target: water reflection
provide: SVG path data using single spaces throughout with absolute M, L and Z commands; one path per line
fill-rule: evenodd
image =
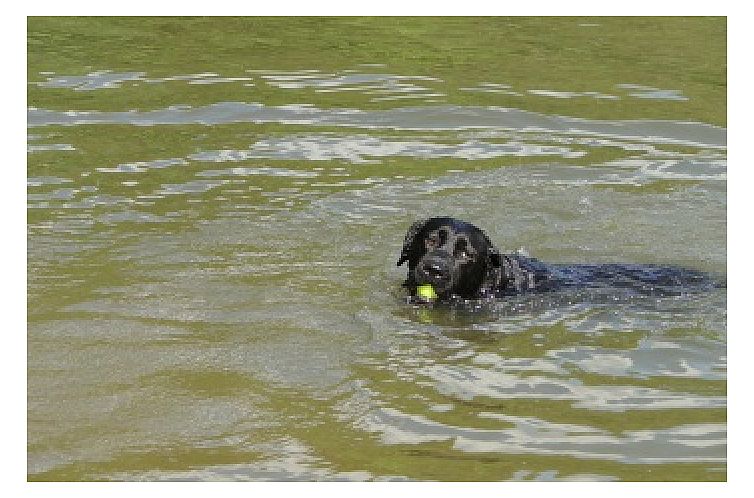
M 430 88 L 416 83 L 441 82 L 436 78 L 421 76 L 400 76 L 384 74 L 366 74 L 347 70 L 337 74 L 324 74 L 317 71 L 290 72 L 280 73 L 266 71 L 261 76 L 269 85 L 282 89 L 298 89 L 312 88 L 319 93 L 348 92 L 356 92 L 368 95 L 378 95 L 370 99 L 373 102 L 403 99 L 422 99 L 426 102 L 434 102 L 433 98 L 446 96 L 444 93 L 434 91 Z
M 263 158 L 320 161 L 328 161 L 342 159 L 354 163 L 381 162 L 385 158 L 393 156 L 405 156 L 420 159 L 453 158 L 467 160 L 477 160 L 494 158 L 504 156 L 556 156 L 568 158 L 581 157 L 587 153 L 580 151 L 574 151 L 565 147 L 550 146 L 510 142 L 501 144 L 478 141 L 469 141 L 457 144 L 445 144 L 422 141 L 405 141 L 389 140 L 366 136 L 344 136 L 313 135 L 286 137 L 255 142 L 248 151 L 234 151 L 228 150 L 204 152 L 190 156 L 191 160 L 206 161 L 240 161 Z
M 149 111 L 106 112 L 102 111 L 58 111 L 30 108 L 27 115 L 29 126 L 104 124 L 128 124 L 142 126 L 193 124 L 216 125 L 231 123 L 274 123 L 322 126 L 344 126 L 374 129 L 420 130 L 463 130 L 471 128 L 496 128 L 509 130 L 563 133 L 638 140 L 659 144 L 672 144 L 716 148 L 723 148 L 726 143 L 726 130 L 701 123 L 651 121 L 618 122 L 589 120 L 557 116 L 549 116 L 516 109 L 485 107 L 434 106 L 428 107 L 411 107 L 378 111 L 365 111 L 354 109 L 322 109 L 307 105 L 271 106 L 256 103 L 224 102 L 196 108 L 185 106 Z
M 329 73 L 314 69 L 286 71 L 252 69 L 244 71 L 245 76 L 224 76 L 213 72 L 161 77 L 147 77 L 146 72 L 114 72 L 107 70 L 95 71 L 82 76 L 73 76 L 44 74 L 48 79 L 35 83 L 41 88 L 67 88 L 77 91 L 86 91 L 121 88 L 124 83 L 135 85 L 142 83 L 153 84 L 182 81 L 192 85 L 208 85 L 222 83 L 240 83 L 246 87 L 261 84 L 283 90 L 297 90 L 312 89 L 317 93 L 354 92 L 369 96 L 372 102 L 406 99 L 419 99 L 425 102 L 439 102 L 438 97 L 446 97 L 445 93 L 433 89 L 431 85 L 443 84 L 442 80 L 436 77 L 416 75 L 410 76 L 365 72 L 355 69 L 347 69 Z M 623 95 L 615 95 L 592 91 L 581 92 L 547 89 L 514 89 L 508 84 L 481 82 L 473 87 L 460 87 L 460 91 L 493 93 L 523 97 L 523 91 L 531 95 L 554 98 L 572 98 L 585 97 L 599 99 L 619 100 L 623 98 L 680 101 L 688 100 L 680 90 L 664 89 L 633 83 L 622 83 L 614 86 Z M 361 65 L 363 69 L 369 65 Z

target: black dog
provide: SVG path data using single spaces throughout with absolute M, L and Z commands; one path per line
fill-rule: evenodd
M 408 230 L 397 266 L 408 261 L 408 275 L 404 285 L 417 300 L 430 300 L 417 295 L 417 288 L 431 286 L 438 300 L 493 298 L 526 292 L 547 291 L 570 287 L 620 287 L 646 294 L 677 295 L 702 286 L 717 286 L 708 276 L 700 272 L 681 268 L 650 265 L 621 264 L 575 265 L 549 264 L 518 254 L 502 254 L 481 229 L 469 223 L 449 217 L 436 217 L 415 222 Z

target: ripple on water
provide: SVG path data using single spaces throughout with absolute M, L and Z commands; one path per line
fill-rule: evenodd
M 344 136 L 314 135 L 312 136 L 296 136 L 265 140 L 254 143 L 249 150 L 226 150 L 201 152 L 188 157 L 193 160 L 218 162 L 231 161 L 243 161 L 253 159 L 275 159 L 321 161 L 329 161 L 341 159 L 354 163 L 380 162 L 386 157 L 399 156 L 421 159 L 455 158 L 461 160 L 480 160 L 508 156 L 528 157 L 549 156 L 568 158 L 583 157 L 587 152 L 573 150 L 565 147 L 529 144 L 512 141 L 504 144 L 479 141 L 468 141 L 457 144 L 446 144 L 423 141 L 389 140 L 366 136 Z
M 626 463 L 677 463 L 695 461 L 722 462 L 726 459 L 721 451 L 726 445 L 726 424 L 696 424 L 658 430 L 625 431 L 618 437 L 606 431 L 580 425 L 551 423 L 532 417 L 518 417 L 484 413 L 479 414 L 481 418 L 493 419 L 513 424 L 512 429 L 489 430 L 454 427 L 439 423 L 422 416 L 405 414 L 390 408 L 382 408 L 360 421 L 367 432 L 378 432 L 384 444 L 415 444 L 442 441 L 452 441 L 454 449 L 469 453 L 486 453 L 490 452 L 520 455 L 532 454 L 547 455 L 565 455 L 587 459 L 611 460 Z
M 151 111 L 104 112 L 100 111 L 56 111 L 32 108 L 27 111 L 28 126 L 100 124 L 128 124 L 144 126 L 188 124 L 263 123 L 299 124 L 317 126 L 346 126 L 362 128 L 409 130 L 462 130 L 472 128 L 494 128 L 601 136 L 645 141 L 662 144 L 672 144 L 720 148 L 726 145 L 726 129 L 700 123 L 643 120 L 625 121 L 592 120 L 559 116 L 550 116 L 517 109 L 490 107 L 435 106 L 427 107 L 410 107 L 378 111 L 365 111 L 354 109 L 321 109 L 311 106 L 268 106 L 256 103 L 224 102 L 196 108 L 169 108 Z

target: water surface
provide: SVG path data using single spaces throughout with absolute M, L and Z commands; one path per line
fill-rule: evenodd
M 723 108 L 712 109 L 720 98 L 719 65 L 700 66 L 695 55 L 677 48 L 697 30 L 720 33 L 720 20 L 634 20 L 635 28 L 655 32 L 655 51 L 635 45 L 620 20 L 551 19 L 551 31 L 532 47 L 525 31 L 545 21 L 488 19 L 479 27 L 448 25 L 451 34 L 478 33 L 451 49 L 430 34 L 438 26 L 426 20 L 426 43 L 448 57 L 448 66 L 432 60 L 434 52 L 415 44 L 413 64 L 388 51 L 360 49 L 373 33 L 352 31 L 358 19 L 341 19 L 340 32 L 323 31 L 312 43 L 347 47 L 301 60 L 307 49 L 290 50 L 295 36 L 311 35 L 306 19 L 291 20 L 287 34 L 263 34 L 281 20 L 248 21 L 249 44 L 268 44 L 267 54 L 245 57 L 235 20 L 104 20 L 30 19 L 28 142 L 28 479 L 46 480 L 725 480 L 727 464 L 726 289 L 668 297 L 630 295 L 609 291 L 573 291 L 509 298 L 483 310 L 418 308 L 407 305 L 400 286 L 405 270 L 395 267 L 405 231 L 415 219 L 439 214 L 464 218 L 483 228 L 502 250 L 524 250 L 546 261 L 585 263 L 616 262 L 682 265 L 726 278 L 727 147 Z M 599 51 L 614 48 L 604 67 L 631 67 L 639 50 L 656 72 L 638 64 L 631 80 L 618 70 L 567 85 L 557 77 L 534 84 L 506 65 L 525 51 L 551 56 L 558 42 L 581 54 L 584 76 L 598 70 Z M 187 44 L 167 65 L 150 37 L 200 23 L 199 39 L 227 41 L 213 68 L 207 46 Z M 495 65 L 469 70 L 452 64 L 466 43 L 479 55 L 495 49 L 481 38 L 493 24 L 517 32 Z M 687 72 L 664 72 L 670 53 Z M 551 59 L 564 72 L 571 71 L 569 56 Z M 707 49 L 726 45 L 723 38 L 706 37 Z M 119 37 L 140 39 L 140 45 L 112 44 Z M 413 21 L 405 20 L 406 36 L 419 36 Z M 536 58 L 527 61 L 532 72 L 544 70 Z

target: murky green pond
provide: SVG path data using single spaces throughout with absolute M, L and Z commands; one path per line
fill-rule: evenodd
M 440 214 L 459 217 L 484 228 L 499 247 L 556 262 L 620 262 L 673 264 L 726 275 L 726 24 L 723 18 L 370 18 L 309 19 L 29 18 L 28 31 L 28 480 L 726 480 L 726 289 L 665 298 L 568 292 L 510 298 L 481 313 L 407 306 L 400 287 L 405 270 L 394 267 L 407 227 L 417 218 Z

